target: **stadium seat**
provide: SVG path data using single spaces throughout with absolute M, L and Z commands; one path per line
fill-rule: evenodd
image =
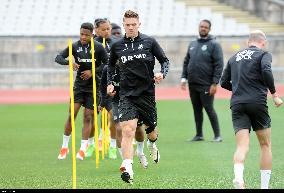
M 114 1 L 108 0 L 60 0 L 56 1 L 50 0 L 2 0 L 0 8 L 0 18 L 1 24 L 0 31 L 0 35 L 5 36 L 9 35 L 22 36 L 32 36 L 36 35 L 41 36 L 78 36 L 78 26 L 84 22 L 89 22 L 93 23 L 95 18 L 106 17 L 112 22 L 122 24 L 122 15 L 126 10 L 131 9 L 138 11 L 140 15 L 140 19 L 142 24 L 141 29 L 145 33 L 150 35 L 175 36 L 197 35 L 197 25 L 201 19 L 210 19 L 214 25 L 212 32 L 217 35 L 229 35 L 244 34 L 248 32 L 248 26 L 245 24 L 239 24 L 233 19 L 226 20 L 221 13 L 215 13 L 208 7 L 187 7 L 184 2 L 169 0 L 118 0 Z

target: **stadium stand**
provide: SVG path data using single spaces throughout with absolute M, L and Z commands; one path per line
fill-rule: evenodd
M 272 52 L 274 56 L 273 61 L 273 68 L 277 70 L 275 74 L 275 78 L 277 82 L 284 82 L 284 68 L 283 66 L 284 56 L 281 51 L 284 50 L 284 35 L 283 25 L 276 25 L 265 21 L 252 15 L 228 5 L 212 0 L 204 0 L 200 1 L 194 0 L 116 0 L 114 1 L 108 0 L 1 0 L 0 11 L 0 88 L 41 88 L 68 87 L 68 69 L 55 63 L 54 58 L 57 52 L 61 50 L 67 46 L 67 39 L 71 37 L 74 41 L 78 39 L 80 23 L 85 22 L 93 22 L 95 18 L 107 17 L 113 22 L 121 24 L 123 12 L 128 9 L 133 9 L 138 11 L 140 15 L 142 25 L 140 30 L 144 33 L 155 36 L 165 51 L 171 62 L 170 72 L 163 85 L 168 86 L 177 85 L 179 82 L 183 59 L 187 50 L 189 41 L 195 38 L 198 32 L 198 24 L 201 19 L 210 19 L 212 22 L 212 34 L 216 36 L 220 42 L 223 48 L 225 61 L 234 53 L 238 50 L 246 46 L 246 36 L 250 30 L 258 27 L 251 24 L 255 22 L 259 25 L 263 24 L 261 29 L 268 34 L 269 42 L 268 50 Z
M 78 26 L 84 21 L 92 21 L 98 17 L 107 17 L 113 22 L 121 24 L 122 18 L 122 14 L 125 10 L 130 9 L 136 10 L 140 13 L 142 23 L 141 30 L 150 35 L 167 36 L 180 36 L 197 35 L 196 25 L 202 18 L 211 19 L 216 26 L 213 32 L 217 35 L 234 35 L 247 34 L 249 30 L 248 25 L 238 23 L 232 18 L 226 18 L 220 13 L 213 12 L 210 7 L 198 7 L 193 4 L 193 6 L 184 2 L 171 0 L 118 0 L 114 1 L 108 0 L 59 0 L 55 1 L 49 0 L 1 0 L 0 17 L 1 24 L 0 29 L 0 35 L 5 36 L 13 35 L 14 36 L 68 36 L 77 35 L 78 31 Z M 230 28 L 227 28 L 228 24 L 230 24 Z

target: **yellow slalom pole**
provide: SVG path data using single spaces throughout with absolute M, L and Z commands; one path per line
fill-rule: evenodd
M 94 41 L 93 37 L 91 37 L 91 44 L 92 62 L 92 67 L 93 85 L 93 89 L 94 107 L 94 119 L 95 137 L 95 143 L 96 163 L 96 168 L 100 167 L 99 166 L 99 151 L 98 138 L 98 134 L 99 130 L 98 127 L 97 110 L 96 91 L 96 84 L 95 64 Z
M 72 134 L 71 132 L 72 138 L 72 188 L 75 189 L 76 189 L 76 163 L 75 140 L 75 129 L 74 110 L 74 101 L 73 82 L 73 65 L 72 58 L 73 60 L 72 49 L 72 41 L 70 38 L 68 43 L 69 49 L 69 69 L 70 85 L 69 90 L 70 88 L 70 97 L 71 99 L 70 104 L 71 118 L 71 122 Z
M 102 127 L 101 131 L 102 139 L 101 138 L 102 142 L 101 140 L 102 146 L 102 151 L 101 149 L 102 154 L 102 158 L 103 160 L 105 156 L 105 152 L 104 148 L 105 150 L 104 145 L 104 126 L 105 128 L 104 123 L 105 125 L 104 120 L 104 113 L 103 113 L 105 108 L 103 108 L 101 114 L 101 129 Z

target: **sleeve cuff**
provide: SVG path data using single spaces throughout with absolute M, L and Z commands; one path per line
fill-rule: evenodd
M 187 82 L 187 79 L 186 78 L 182 78 L 181 81 L 181 83 Z

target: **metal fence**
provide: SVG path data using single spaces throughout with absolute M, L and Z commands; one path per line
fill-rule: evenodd
M 68 88 L 69 84 L 69 67 L 59 65 L 54 62 L 55 55 L 67 46 L 68 37 L 0 37 L 0 88 Z M 188 45 L 190 41 L 197 37 L 156 37 L 162 48 L 163 48 L 171 63 L 169 74 L 161 86 L 174 86 L 178 85 L 180 80 L 183 62 L 184 57 L 187 51 Z M 284 49 L 284 37 L 280 36 L 268 36 L 269 42 L 268 51 L 272 53 L 273 57 L 273 61 L 272 65 L 275 81 L 277 83 L 284 83 L 284 54 L 282 53 Z M 246 47 L 246 37 L 218 37 L 217 39 L 221 44 L 224 54 L 224 63 L 238 50 Z M 159 64 L 157 63 L 154 70 L 159 71 Z M 74 42 L 78 37 L 73 37 Z

